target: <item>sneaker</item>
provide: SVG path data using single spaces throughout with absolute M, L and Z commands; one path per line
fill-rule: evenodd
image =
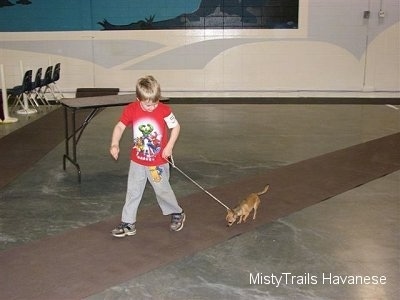
M 121 222 L 116 228 L 112 230 L 112 235 L 116 237 L 120 237 L 131 236 L 136 234 L 136 231 L 135 224 L 125 223 L 126 222 Z
M 173 231 L 179 231 L 183 228 L 185 220 L 185 213 L 183 212 L 181 213 L 179 213 L 171 214 L 171 220 L 170 229 Z

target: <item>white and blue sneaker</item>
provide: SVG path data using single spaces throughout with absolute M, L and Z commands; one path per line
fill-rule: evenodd
M 134 222 L 133 224 L 129 223 L 121 222 L 116 228 L 111 231 L 112 235 L 116 237 L 120 237 L 131 236 L 136 234 L 136 228 Z
M 186 217 L 184 212 L 180 213 L 177 213 L 171 214 L 171 218 L 170 229 L 173 231 L 179 231 L 183 228 L 185 220 Z

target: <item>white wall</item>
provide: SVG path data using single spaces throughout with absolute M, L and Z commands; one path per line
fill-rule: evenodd
M 22 61 L 25 69 L 42 67 L 61 62 L 61 78 L 58 85 L 65 92 L 72 92 L 79 87 L 117 87 L 126 92 L 132 91 L 137 77 L 152 73 L 160 80 L 165 96 L 183 95 L 190 96 L 301 96 L 326 95 L 379 96 L 400 97 L 400 23 L 399 19 L 400 1 L 396 0 L 300 0 L 300 25 L 298 30 L 187 30 L 59 32 L 0 33 L 0 63 L 5 65 L 7 86 L 18 85 L 22 79 L 18 62 Z M 370 19 L 364 19 L 362 13 L 368 9 L 371 13 Z M 385 13 L 384 17 L 377 16 L 380 9 Z

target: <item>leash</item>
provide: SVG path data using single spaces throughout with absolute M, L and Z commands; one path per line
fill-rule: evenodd
M 191 178 L 184 172 L 175 165 L 174 161 L 172 156 L 170 156 L 168 160 L 168 161 L 173 168 L 174 168 L 187 178 L 190 181 L 194 184 L 204 192 L 212 198 L 217 202 L 224 207 L 229 210 L 230 208 L 204 188 L 194 180 Z

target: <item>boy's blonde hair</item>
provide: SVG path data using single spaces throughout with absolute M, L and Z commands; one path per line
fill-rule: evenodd
M 158 102 L 160 100 L 161 96 L 161 90 L 160 85 L 154 77 L 150 75 L 138 79 L 136 86 L 136 95 L 139 101 L 150 101 L 154 103 Z

